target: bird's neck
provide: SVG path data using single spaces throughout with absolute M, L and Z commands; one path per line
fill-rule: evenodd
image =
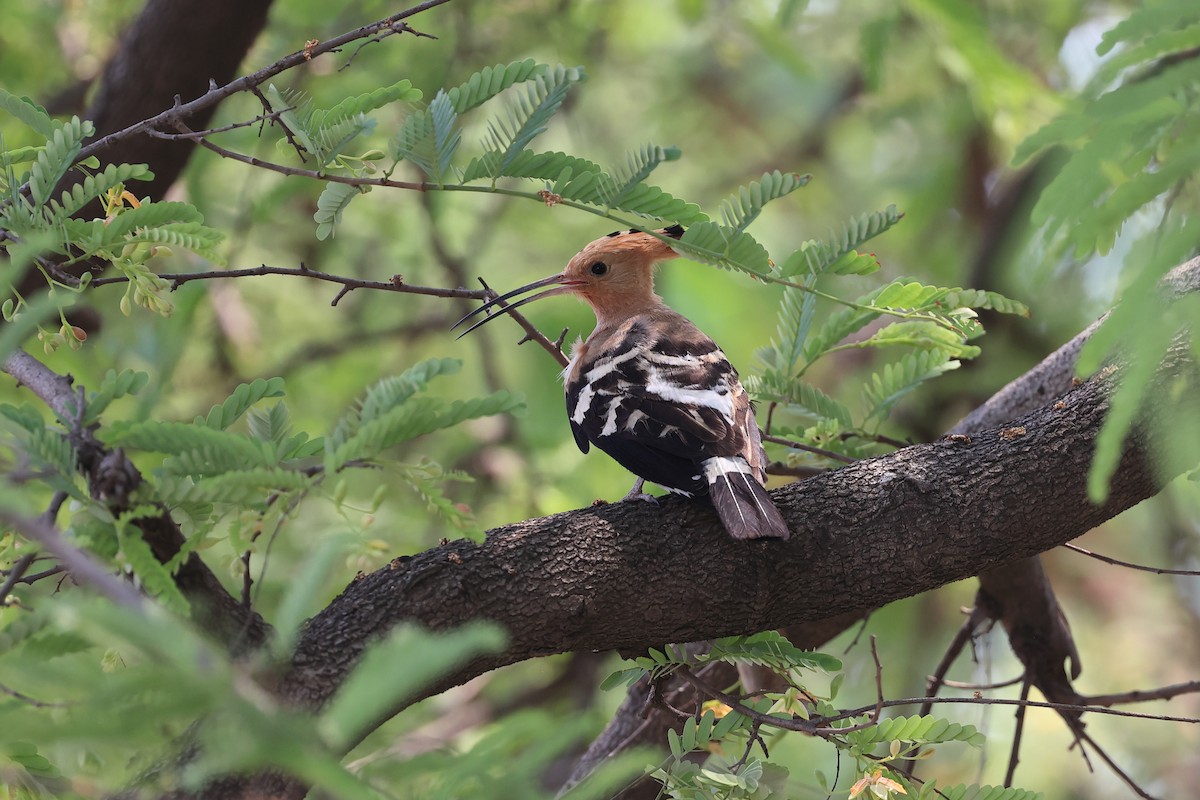
M 666 308 L 660 297 L 651 292 L 625 295 L 616 294 L 598 298 L 586 297 L 597 319 L 597 330 L 616 328 L 629 319 L 653 313 Z

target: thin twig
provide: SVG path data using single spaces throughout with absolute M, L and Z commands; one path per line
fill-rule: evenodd
M 338 299 L 351 290 L 360 288 L 421 295 L 474 300 L 483 300 L 489 296 L 485 291 L 460 288 L 431 287 L 406 284 L 399 274 L 386 281 L 363 280 L 310 269 L 302 264 L 298 267 L 276 267 L 263 264 L 258 267 L 229 270 L 216 270 L 188 273 L 166 273 L 159 276 L 171 282 L 173 290 L 189 282 L 200 280 L 211 280 L 269 275 L 280 275 L 309 278 L 341 285 L 343 289 L 330 305 L 336 305 Z M 91 286 L 96 287 L 127 282 L 128 278 L 122 274 L 92 280 Z
M 1072 726 L 1078 738 L 1090 745 L 1105 763 L 1126 785 L 1140 797 L 1146 800 L 1156 800 L 1154 796 L 1144 790 L 1122 769 L 1116 763 L 1107 753 L 1104 749 L 1099 746 L 1091 736 L 1084 732 L 1081 726 Z
M 1003 786 L 1008 789 L 1012 786 L 1015 774 L 1019 761 L 1019 754 L 1025 720 L 1027 706 L 1021 705 L 1015 710 L 1015 726 L 1009 760 L 1005 775 Z M 1023 679 L 1020 697 L 1021 701 L 1027 701 L 1032 683 L 1031 677 L 1027 676 Z
M 304 177 L 329 183 L 339 183 L 359 187 L 385 187 L 424 191 L 428 188 L 424 183 L 394 180 L 383 177 L 366 178 L 323 173 L 315 170 L 292 167 L 236 152 L 216 144 L 204 138 L 194 139 L 198 144 L 224 158 L 240 162 L 255 167 L 294 177 Z M 188 138 L 193 138 L 193 132 L 180 122 L 176 127 Z
M 940 688 L 944 683 L 946 674 L 965 646 L 971 639 L 974 632 L 984 615 L 977 605 L 971 611 L 947 647 L 933 673 L 927 678 L 926 693 L 930 696 L 936 696 Z M 918 714 L 922 716 L 929 714 L 931 710 L 930 704 L 923 704 Z
M 818 455 L 847 464 L 851 464 L 856 463 L 856 459 L 826 449 L 804 444 L 788 439 L 772 435 L 763 435 L 762 440 L 786 446 L 790 448 L 812 453 Z
M 26 554 L 19 558 L 7 575 L 4 581 L 0 586 L 0 608 L 4 605 L 8 595 L 17 584 L 21 581 L 29 567 L 37 557 L 37 552 L 31 552 Z
M 39 708 L 58 708 L 69 707 L 72 703 L 41 701 L 0 683 L 0 692 L 28 705 Z
M 882 713 L 883 705 L 885 701 L 882 682 L 882 672 L 883 670 L 877 647 L 877 638 L 873 633 L 869 638 L 871 652 L 875 667 L 875 672 L 877 695 L 877 703 L 870 719 L 870 725 L 877 724 Z
M 384 38 L 386 34 L 373 37 L 365 41 L 360 43 L 347 59 L 345 63 L 337 69 L 340 72 L 350 67 L 357 56 L 364 48 L 371 44 L 378 43 Z M 397 33 L 406 32 L 411 34 L 418 38 L 427 38 L 436 40 L 438 37 L 415 30 L 405 23 L 399 22 L 392 25 L 390 33 Z
M 1063 543 L 1063 547 L 1109 564 L 1163 575 L 1200 576 L 1200 570 L 1189 570 L 1153 567 L 1125 561 L 1093 552 L 1071 543 Z
M 1170 699 L 1183 694 L 1190 694 L 1200 692 L 1200 681 L 1190 681 L 1182 683 L 1170 685 L 1151 690 L 1135 690 L 1127 692 L 1104 695 L 1085 696 L 1089 705 L 1108 707 L 1115 705 Z
M 177 132 L 173 133 L 151 128 L 144 132 L 151 137 L 171 141 L 181 140 L 196 141 L 208 136 L 248 127 L 267 122 L 279 122 L 290 137 L 290 132 L 279 118 L 281 114 L 294 110 L 294 106 L 289 108 L 262 114 L 250 119 L 233 123 L 217 128 L 195 131 Z M 303 150 L 300 154 L 303 158 Z
M 976 683 L 948 680 L 942 681 L 942 685 L 947 688 L 966 691 L 983 691 L 1004 688 L 1018 684 L 1025 680 L 1025 675 L 1020 675 L 1004 681 L 989 683 Z
M 1022 705 L 1032 708 L 1042 708 L 1060 711 L 1071 711 L 1168 722 L 1178 722 L 1192 724 L 1200 724 L 1200 718 L 1165 715 L 1157 715 L 1126 711 L 1099 705 L 1062 703 L 1043 701 L 1023 701 L 1011 699 L 976 697 L 919 697 L 884 701 L 884 707 L 892 707 L 917 705 L 927 702 L 938 704 L 1001 705 L 1009 706 Z M 828 717 L 816 718 L 812 721 L 823 725 L 831 722 L 855 717 L 872 711 L 874 706 L 866 706 L 840 712 Z M 808 730 L 799 727 L 794 730 Z
M 67 570 L 60 564 L 42 571 L 31 574 L 27 574 L 16 583 L 30 585 L 46 578 L 64 573 Z
M 560 346 L 553 342 L 525 317 L 517 311 L 509 307 L 507 303 L 502 301 L 496 304 L 501 308 L 502 313 L 506 313 L 520 325 L 525 332 L 525 336 L 517 344 L 521 344 L 527 341 L 533 341 L 547 351 L 558 362 L 561 367 L 566 368 L 569 364 L 569 360 L 562 351 Z M 483 279 L 479 278 L 480 283 L 488 294 L 488 298 L 496 298 L 496 294 L 486 283 Z
M 22 535 L 38 543 L 57 558 L 76 579 L 92 586 L 116 603 L 139 612 L 144 612 L 144 598 L 128 584 L 116 577 L 91 556 L 69 544 L 55 527 L 40 518 L 26 518 L 0 509 L 0 518 Z
M 747 763 L 752 752 L 754 745 L 757 743 L 761 749 L 765 758 L 769 758 L 769 753 L 765 742 L 761 735 L 761 727 L 762 723 L 755 721 L 751 725 L 745 749 L 740 759 L 736 762 L 730 765 L 729 770 L 735 772 Z

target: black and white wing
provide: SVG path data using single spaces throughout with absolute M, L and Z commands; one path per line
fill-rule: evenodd
M 787 527 L 762 486 L 764 457 L 749 401 L 735 371 L 719 347 L 684 318 L 666 309 L 659 316 L 632 320 L 601 337 L 593 336 L 576 354 L 577 362 L 568 367 L 567 409 L 576 442 L 585 453 L 592 442 L 636 475 L 675 491 L 692 494 L 709 494 L 728 531 L 736 538 L 787 538 Z

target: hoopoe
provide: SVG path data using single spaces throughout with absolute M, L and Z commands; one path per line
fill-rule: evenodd
M 678 255 L 665 240 L 634 230 L 613 233 L 587 244 L 560 273 L 526 285 L 491 300 L 462 319 L 454 327 L 508 299 L 539 288 L 554 287 L 506 306 L 505 311 L 550 296 L 572 294 L 584 299 L 595 313 L 597 325 L 586 341 L 577 342 L 564 375 L 567 412 L 576 443 L 584 454 L 592 443 L 640 478 L 629 496 L 638 495 L 643 479 L 685 496 L 708 495 L 729 534 L 736 539 L 789 538 L 789 529 L 764 488 L 766 458 L 751 404 L 735 370 L 717 344 L 683 316 L 667 307 L 653 289 L 653 267 Z M 679 239 L 685 230 L 675 225 L 657 231 L 662 237 Z M 462 336 L 496 316 L 486 316 L 467 329 Z

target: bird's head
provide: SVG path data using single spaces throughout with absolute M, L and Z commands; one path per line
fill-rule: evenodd
M 617 323 L 660 302 L 653 288 L 653 267 L 678 255 L 666 240 L 680 238 L 684 232 L 682 226 L 674 225 L 657 231 L 658 236 L 638 231 L 618 231 L 591 242 L 570 260 L 562 272 L 525 285 L 491 300 L 456 323 L 455 327 L 509 299 L 538 288 L 553 287 L 503 307 L 505 311 L 551 296 L 573 294 L 585 300 L 593 308 L 600 326 Z M 486 316 L 459 335 L 465 335 L 494 317 Z

